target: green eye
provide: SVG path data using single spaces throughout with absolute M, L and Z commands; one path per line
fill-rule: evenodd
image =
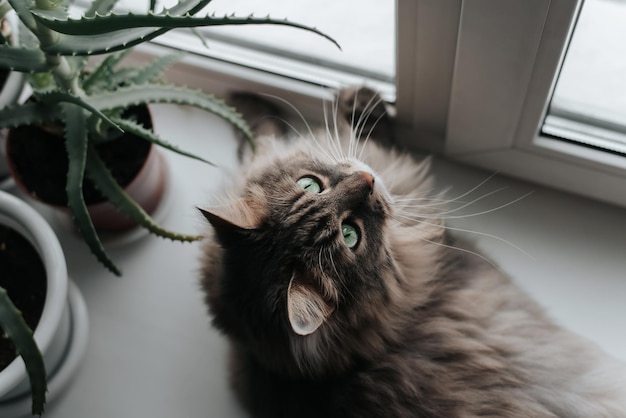
M 312 177 L 301 177 L 296 183 L 304 190 L 311 193 L 317 194 L 321 192 L 322 188 L 320 182 L 316 179 Z
M 359 241 L 360 235 L 357 229 L 353 226 L 349 224 L 343 224 L 341 228 L 344 242 L 348 248 L 353 248 L 357 245 Z

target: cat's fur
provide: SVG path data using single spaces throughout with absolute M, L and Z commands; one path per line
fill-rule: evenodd
M 232 384 L 239 398 L 254 417 L 514 417 L 613 418 L 626 417 L 626 390 L 618 364 L 587 342 L 554 324 L 543 311 L 496 268 L 476 254 L 471 246 L 454 238 L 443 226 L 440 205 L 433 204 L 428 162 L 417 162 L 409 154 L 396 151 L 390 142 L 389 120 L 377 95 L 367 90 L 345 90 L 339 97 L 339 113 L 352 121 L 353 130 L 339 117 L 339 128 L 315 133 L 315 138 L 288 139 L 278 119 L 261 117 L 279 112 L 266 101 L 243 95 L 234 100 L 258 134 L 256 153 L 243 146 L 241 175 L 221 205 L 202 210 L 212 226 L 205 244 L 201 282 L 214 325 L 227 336 L 231 345 Z M 343 243 L 340 226 L 346 218 L 363 232 L 359 244 L 351 250 Z M 325 190 L 319 195 L 304 191 L 296 183 L 303 175 L 321 178 Z

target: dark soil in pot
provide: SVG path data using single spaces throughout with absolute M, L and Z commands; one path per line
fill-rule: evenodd
M 4 288 L 15 306 L 21 311 L 24 318 L 29 327 L 34 330 L 38 323 L 42 313 L 46 295 L 47 279 L 44 265 L 38 253 L 29 240 L 13 229 L 4 225 L 0 225 L 0 286 Z M 16 355 L 13 344 L 6 337 L 0 336 L 0 371 L 15 359 Z
M 58 206 L 67 206 L 67 197 L 65 189 L 68 167 L 68 161 L 64 138 L 36 126 L 22 126 L 10 130 L 8 137 L 7 154 L 18 182 L 22 184 L 33 197 L 50 204 Z M 125 187 L 133 180 L 142 168 L 150 149 L 151 143 L 132 134 L 123 134 L 117 138 L 96 146 L 98 153 L 121 186 Z M 123 115 L 126 119 L 132 117 L 147 130 L 153 128 L 148 106 L 137 106 L 128 109 Z M 101 203 L 105 199 L 89 179 L 85 178 L 83 185 L 83 194 L 87 204 Z

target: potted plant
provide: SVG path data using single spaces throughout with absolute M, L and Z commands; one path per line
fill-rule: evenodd
M 203 159 L 179 150 L 164 141 L 127 113 L 132 108 L 149 103 L 172 103 L 193 106 L 219 115 L 251 138 L 251 131 L 237 112 L 214 97 L 203 93 L 157 81 L 160 73 L 172 60 L 162 57 L 146 68 L 114 70 L 123 54 L 117 52 L 154 38 L 173 28 L 218 25 L 271 24 L 286 25 L 311 31 L 332 39 L 313 28 L 286 21 L 267 18 L 224 16 L 196 16 L 211 0 L 182 0 L 172 7 L 156 12 L 152 3 L 148 13 L 119 15 L 112 12 L 115 0 L 95 0 L 81 18 L 69 18 L 67 2 L 47 0 L 0 0 L 0 11 L 8 9 L 8 4 L 14 10 L 26 29 L 20 49 L 0 44 L 0 67 L 32 73 L 33 98 L 25 103 L 0 109 L 0 129 L 34 125 L 63 138 L 68 168 L 65 183 L 66 203 L 80 233 L 99 261 L 115 274 L 121 273 L 103 248 L 86 204 L 83 185 L 85 179 L 91 181 L 100 193 L 121 212 L 156 235 L 182 241 L 196 240 L 200 237 L 181 235 L 164 229 L 154 222 L 145 209 L 125 192 L 97 149 L 114 140 L 124 131 L 147 141 L 193 158 Z M 84 72 L 87 55 L 109 53 L 100 65 L 88 73 Z
M 0 337 L 0 416 L 12 416 L 25 413 L 21 408 L 28 395 L 30 382 L 32 397 L 32 413 L 41 415 L 44 407 L 47 382 L 46 370 L 51 371 L 50 379 L 60 379 L 58 371 L 68 364 L 68 352 L 81 358 L 86 343 L 86 314 L 82 300 L 76 288 L 68 280 L 64 255 L 60 244 L 51 228 L 39 213 L 23 201 L 5 192 L 0 191 L 0 267 L 2 271 L 0 278 L 0 327 L 6 337 Z M 79 344 L 79 349 L 69 347 L 73 341 Z M 83 316 L 77 323 L 76 317 Z M 83 325 L 76 326 L 81 320 Z M 77 359 L 71 360 L 76 365 Z M 50 390 L 58 391 L 57 387 Z

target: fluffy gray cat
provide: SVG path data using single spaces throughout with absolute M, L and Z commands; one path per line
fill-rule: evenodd
M 306 137 L 290 137 L 281 122 L 280 111 L 269 102 L 248 94 L 233 97 L 257 134 L 256 150 L 241 146 L 242 172 L 221 205 L 201 210 L 212 226 L 205 243 L 201 282 L 214 326 L 227 335 L 231 348 L 232 383 L 238 397 L 253 417 L 514 417 L 613 418 L 626 417 L 626 370 L 590 343 L 558 326 L 502 273 L 444 227 L 441 205 L 435 203 L 427 163 L 394 148 L 390 120 L 378 95 L 367 89 L 341 91 L 335 126 Z

